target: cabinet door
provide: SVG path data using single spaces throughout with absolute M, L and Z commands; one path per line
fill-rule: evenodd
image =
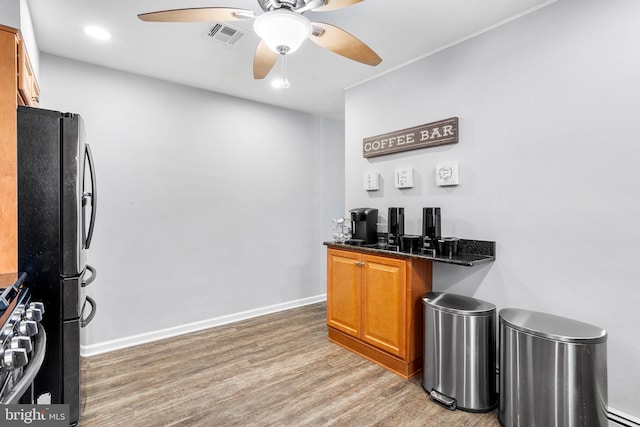
M 375 346 L 394 355 L 404 358 L 406 353 L 406 262 L 402 260 L 372 256 L 363 255 L 364 267 L 362 293 L 362 339 Z
M 354 336 L 358 336 L 360 329 L 360 284 L 362 267 L 359 254 L 343 251 L 329 250 L 327 266 L 327 324 L 341 331 Z
M 24 105 L 33 106 L 39 106 L 39 87 L 26 50 L 23 39 L 18 39 L 18 91 L 21 99 Z

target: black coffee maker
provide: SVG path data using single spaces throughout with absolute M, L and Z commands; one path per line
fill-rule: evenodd
M 423 220 L 422 239 L 423 243 L 422 248 L 422 253 L 428 255 L 435 256 L 437 253 L 438 241 L 441 237 L 441 209 L 438 207 L 423 207 Z
M 378 217 L 378 210 L 374 208 L 358 208 L 350 210 L 352 226 L 352 240 L 348 243 L 357 244 L 373 244 L 377 243 L 377 230 L 376 225 Z
M 387 242 L 389 246 L 400 246 L 400 238 L 404 233 L 404 208 L 400 207 L 389 207 L 388 210 L 388 242 Z

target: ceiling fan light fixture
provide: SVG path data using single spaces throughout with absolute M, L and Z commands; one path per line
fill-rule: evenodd
M 273 11 L 262 14 L 254 21 L 254 29 L 256 33 L 267 45 L 272 50 L 281 54 L 287 54 L 296 51 L 301 45 L 310 35 L 312 31 L 312 27 L 309 21 L 304 16 L 286 9 L 278 9 Z

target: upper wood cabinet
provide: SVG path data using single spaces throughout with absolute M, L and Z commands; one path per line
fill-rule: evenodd
M 21 36 L 18 30 L 0 25 L 0 273 L 16 272 L 18 267 L 17 227 L 17 104 L 34 106 L 38 106 L 39 88 Z
M 39 106 L 39 87 L 23 40 L 19 37 L 17 49 L 18 61 L 18 102 L 20 105 Z
M 356 250 L 340 250 L 329 248 L 327 254 L 327 322 L 329 339 L 373 361 L 406 378 L 422 370 L 423 322 L 422 296 L 431 290 L 431 261 L 372 255 L 360 253 Z

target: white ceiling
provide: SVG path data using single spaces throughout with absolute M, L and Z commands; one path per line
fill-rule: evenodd
M 137 14 L 168 9 L 195 7 L 227 7 L 242 8 L 262 13 L 258 3 L 254 0 L 28 0 L 38 45 L 41 52 L 65 57 L 230 95 L 311 113 L 338 117 L 344 115 L 344 92 L 346 88 L 402 65 L 516 17 L 551 3 L 556 0 L 367 0 L 349 7 L 329 12 L 309 12 L 305 14 L 311 21 L 324 22 L 339 26 L 367 44 L 383 58 L 382 63 L 376 67 L 360 64 L 325 50 L 308 40 L 298 51 L 288 57 L 288 69 L 291 88 L 284 90 L 274 90 L 269 82 L 280 74 L 279 63 L 264 80 L 254 80 L 252 73 L 253 55 L 259 39 L 252 30 L 252 20 L 232 22 L 228 24 L 247 33 L 234 47 L 206 37 L 210 23 L 152 23 L 139 21 Z M 88 39 L 83 30 L 86 25 L 99 25 L 112 33 L 111 40 L 104 42 Z

